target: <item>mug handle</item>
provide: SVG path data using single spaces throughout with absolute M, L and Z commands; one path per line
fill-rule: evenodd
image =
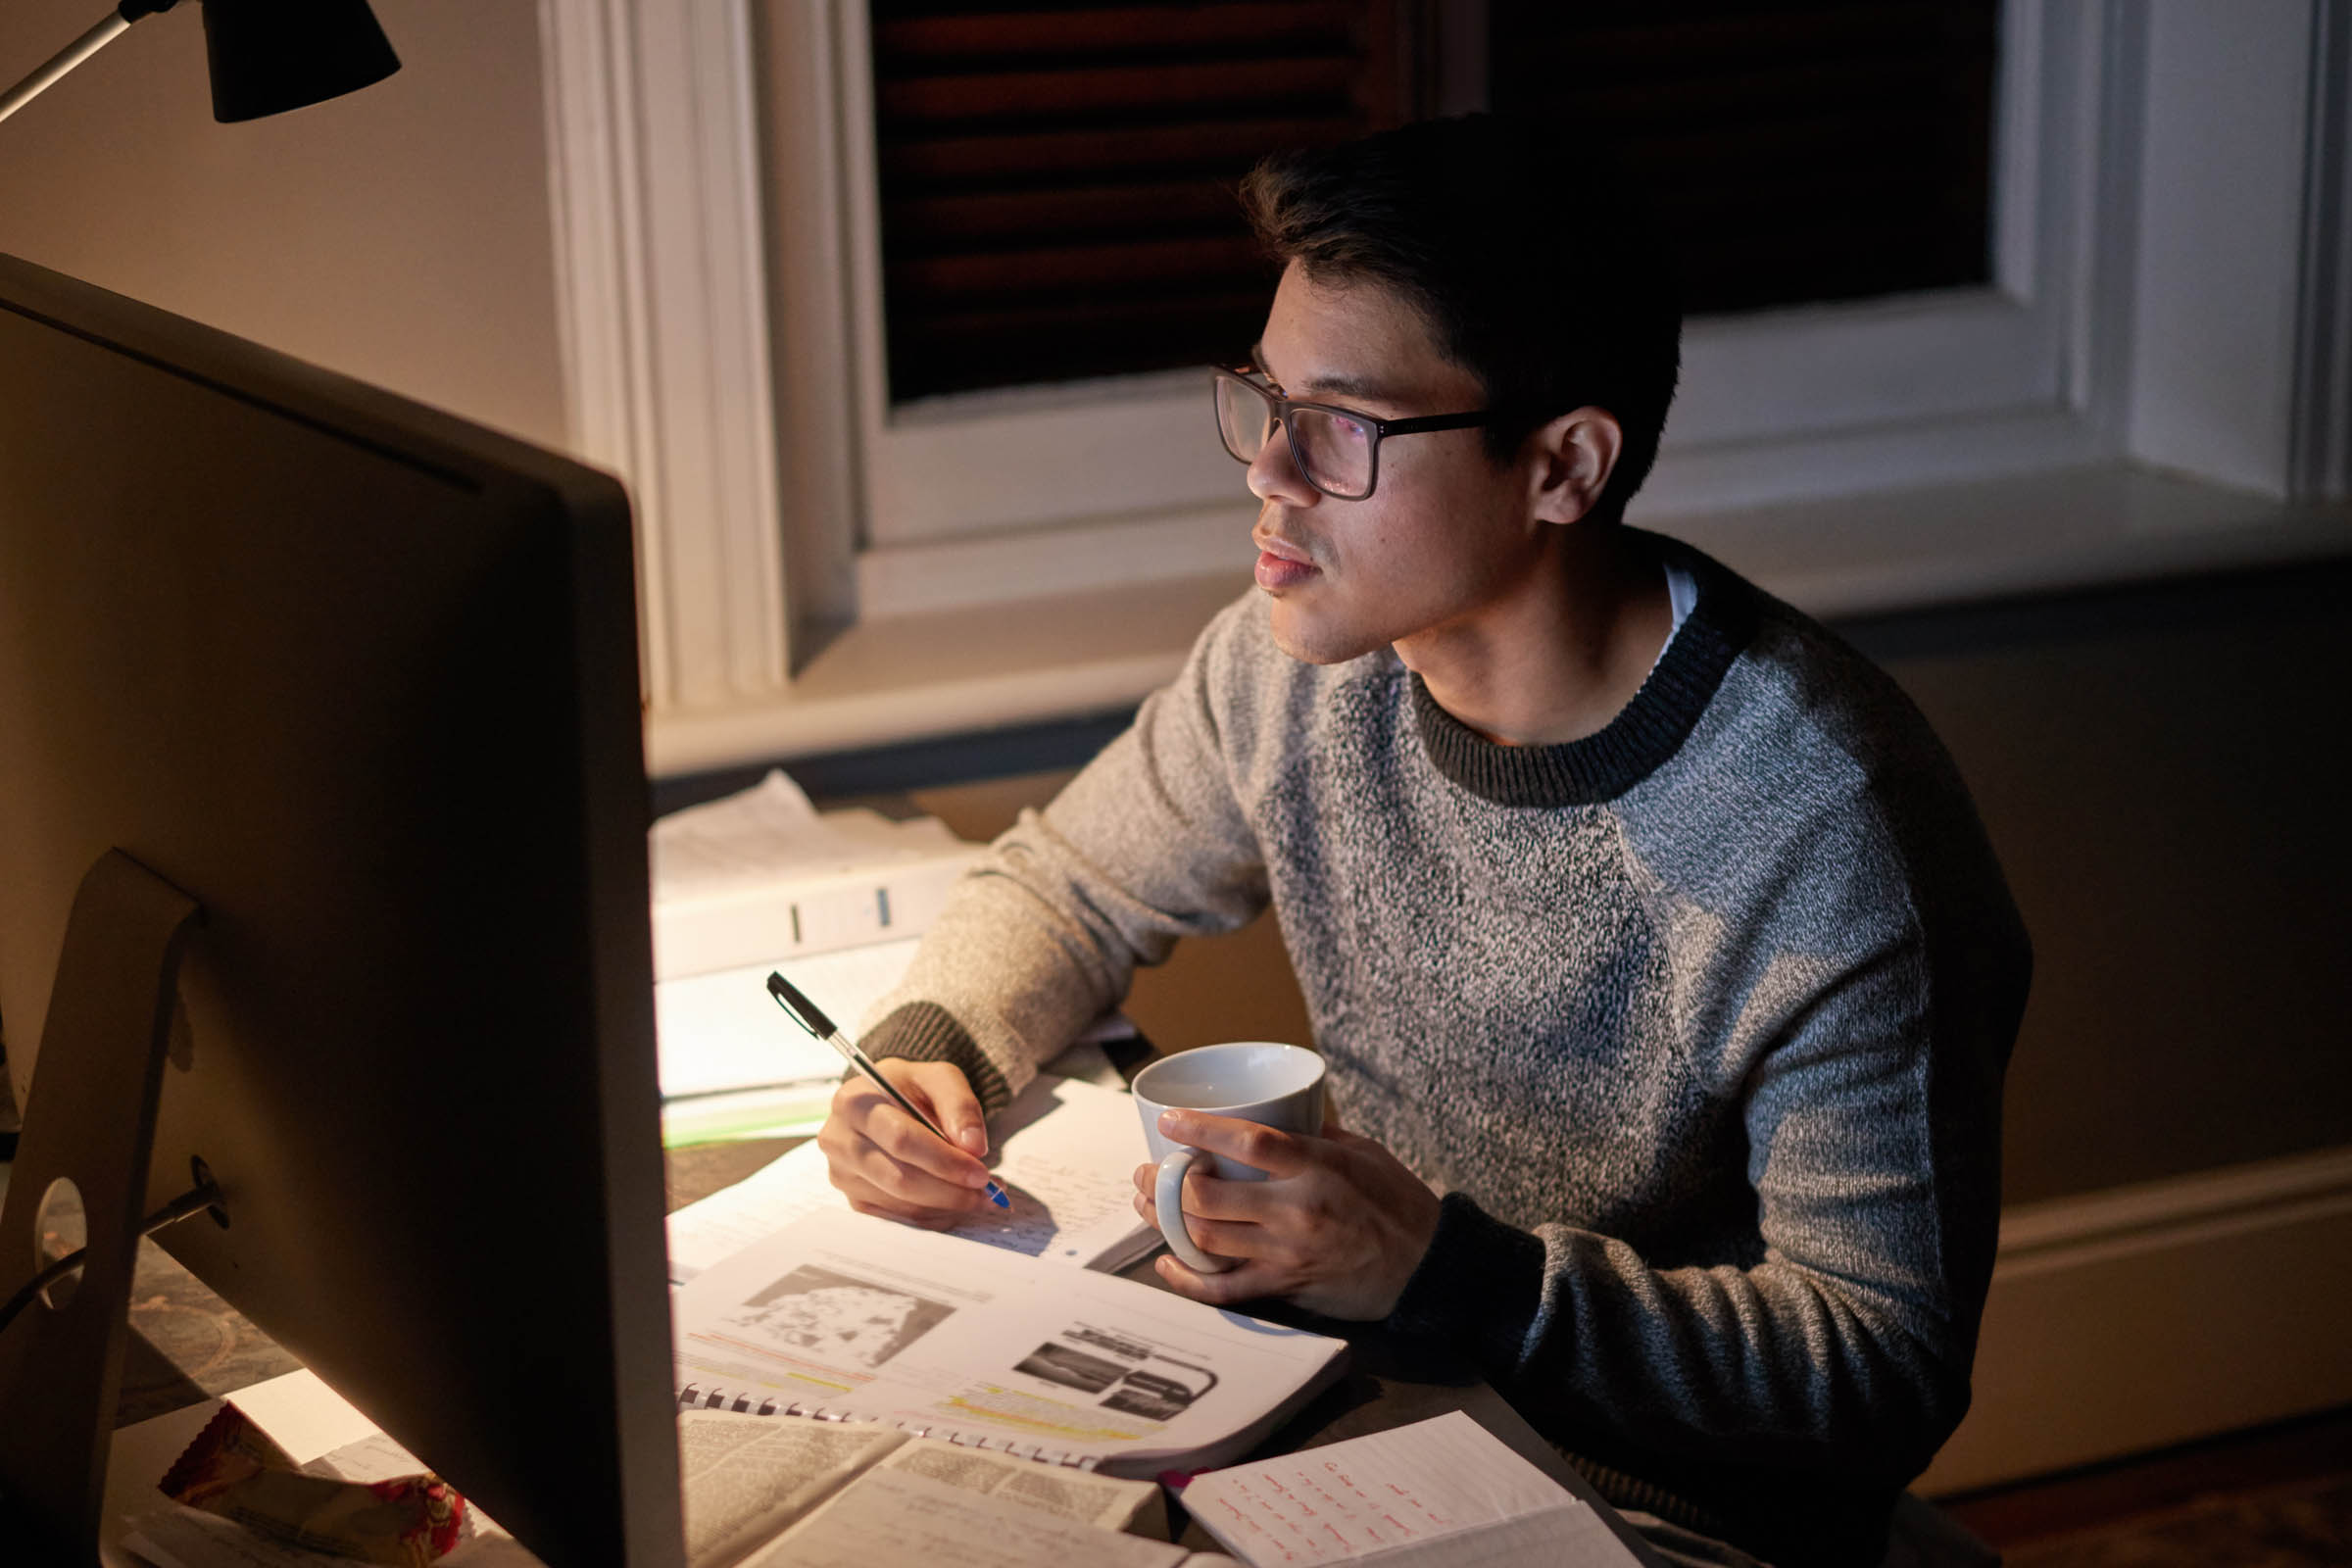
M 1235 1266 L 1233 1260 L 1203 1252 L 1195 1243 L 1186 1228 L 1181 1200 L 1183 1180 L 1196 1161 L 1203 1156 L 1200 1150 L 1179 1145 L 1158 1163 L 1154 1189 L 1154 1200 L 1159 1229 L 1172 1253 L 1200 1275 L 1222 1272 Z

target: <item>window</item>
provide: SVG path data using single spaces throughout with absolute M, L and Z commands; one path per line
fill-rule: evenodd
M 1396 0 L 977 7 L 921 0 L 872 0 L 872 72 L 889 404 L 895 409 L 931 395 L 1229 362 L 1256 335 L 1271 280 L 1233 199 L 1238 177 L 1267 150 L 1330 144 L 1410 119 L 1447 51 L 1468 49 L 1477 99 L 1540 122 L 1605 126 L 1667 227 L 1693 316 L 1987 283 L 1996 0 L 1825 5 L 1819 0 L 1655 0 L 1565 6 L 1509 0 L 1455 10 L 1452 38 Z
M 1331 34 L 1279 34 L 1263 46 L 1309 51 L 1285 64 L 1302 111 L 1354 73 L 1356 101 L 1385 81 L 1402 102 L 1455 108 L 1487 99 L 1533 114 L 1586 112 L 1608 122 L 1682 236 L 1697 305 L 1749 312 L 1697 323 L 1688 335 L 1685 393 L 1667 432 L 1670 453 L 1712 449 L 1712 462 L 1665 464 L 1642 502 L 1652 513 L 1885 482 L 1911 464 L 1982 463 L 1983 455 L 1922 451 L 1909 422 L 2056 402 L 2069 239 L 2057 222 L 2075 192 L 2036 167 L 2067 140 L 2041 96 L 2056 79 L 2013 70 L 1996 83 L 1995 33 L 2023 34 L 2011 53 L 2037 64 L 2074 46 L 2078 18 L 1983 0 L 1870 5 L 1711 0 L 1558 6 L 1502 1 L 1411 10 L 1388 33 L 1408 65 L 1377 67 L 1371 19 L 1397 6 L 1122 6 L 1122 28 L 1142 15 L 1354 15 L 1352 56 Z M 891 108 L 906 53 L 878 38 L 854 74 L 873 73 L 879 267 L 853 268 L 865 362 L 891 370 L 866 392 L 860 452 L 865 503 L 857 565 L 860 611 L 885 613 L 1088 587 L 1133 575 L 1224 569 L 1248 504 L 1209 442 L 1170 445 L 1165 433 L 1199 425 L 1197 375 L 1129 375 L 1104 388 L 1009 387 L 907 400 L 953 377 L 908 369 L 924 354 L 926 296 L 906 294 L 906 263 L 892 265 L 893 151 L 921 128 Z M 1060 123 L 1038 77 L 1083 76 L 1095 57 L 1075 48 L 1011 91 L 1000 56 L 970 52 L 955 63 L 999 85 L 964 101 Z M 1195 366 L 1235 348 L 1234 325 L 1164 318 L 1159 362 Z M 993 257 L 1011 278 L 1044 270 L 1015 239 Z M 1236 100 L 1251 128 L 1275 129 L 1277 99 Z M 1170 124 L 1168 105 L 1118 108 L 1125 124 Z M 1758 452 L 1757 442 L 1825 439 L 1836 450 Z M 1226 246 L 1220 256 L 1247 257 L 1238 217 L 1228 210 Z M 1051 14 L 1064 28 L 1103 8 L 1063 6 Z M 1846 308 L 1754 314 L 1831 296 Z M 1204 33 L 1179 61 L 1190 70 L 1210 50 Z M 880 3 L 883 31 L 909 24 Z M 1995 168 L 1996 119 L 2010 167 Z M 966 6 L 967 43 L 986 29 Z

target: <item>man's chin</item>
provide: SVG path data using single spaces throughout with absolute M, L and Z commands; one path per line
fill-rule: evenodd
M 1298 662 L 1318 665 L 1341 664 L 1386 645 L 1382 639 L 1369 638 L 1349 628 L 1333 625 L 1303 612 L 1286 598 L 1269 596 L 1269 622 L 1272 639 L 1284 654 Z

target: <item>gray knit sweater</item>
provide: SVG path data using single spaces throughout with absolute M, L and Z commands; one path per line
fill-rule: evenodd
M 1961 781 L 1922 717 L 1888 679 L 1816 624 L 1685 546 L 1654 540 L 1696 578 L 1698 601 L 1634 701 L 1601 733 L 1564 746 L 1498 747 L 1451 718 L 1391 653 L 1310 667 L 1277 651 L 1254 594 L 1216 617 L 1176 681 L 1041 814 L 1025 813 L 958 892 L 866 1037 L 876 1053 L 956 1060 L 997 1104 L 1185 934 L 1230 930 L 1273 903 L 1344 1116 L 1446 1194 L 1437 1239 L 1390 1322 L 1464 1356 L 1556 1444 L 1699 1503 L 1734 1541 L 1781 1562 L 1875 1561 L 1892 1497 L 1960 1420 L 1996 1229 L 2000 1083 L 2028 984 L 2027 939 Z

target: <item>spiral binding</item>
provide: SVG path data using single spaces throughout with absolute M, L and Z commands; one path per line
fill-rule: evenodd
M 894 1425 L 917 1438 L 932 1438 L 960 1446 L 1004 1452 L 1008 1455 L 1092 1473 L 1098 1468 L 1102 1456 L 1045 1449 L 1044 1445 L 1023 1445 L 1013 1439 L 941 1429 L 928 1425 L 917 1427 L 906 1422 L 885 1423 L 852 1410 L 803 1404 L 798 1400 L 780 1403 L 773 1396 L 754 1403 L 751 1396 L 714 1388 L 707 1390 L 690 1383 L 676 1392 L 680 1409 L 707 1408 L 766 1416 L 783 1415 L 838 1422 L 858 1420 Z

